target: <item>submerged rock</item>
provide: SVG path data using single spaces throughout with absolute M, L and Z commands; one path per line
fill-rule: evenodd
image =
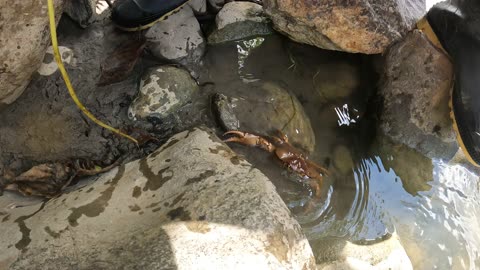
M 431 159 L 426 157 L 417 151 L 401 144 L 395 144 L 383 134 L 379 134 L 376 139 L 373 149 L 375 154 L 380 156 L 384 167 L 386 171 L 393 170 L 402 182 L 402 185 L 405 190 L 412 195 L 415 196 L 420 192 L 428 191 L 432 188 L 430 183 L 433 179 L 433 164 Z
M 449 103 L 451 89 L 453 81 L 453 72 L 452 65 L 447 55 L 432 45 L 421 31 L 412 31 L 405 39 L 394 46 L 387 53 L 382 83 L 379 91 L 383 98 L 383 111 L 380 126 L 383 131 L 396 142 L 402 143 L 414 149 L 431 158 L 451 158 L 458 149 L 451 121 Z
M 317 261 L 323 262 L 317 266 L 318 270 L 352 269 L 373 270 L 385 270 L 389 269 L 402 270 L 413 270 L 412 264 L 396 233 L 394 233 L 390 238 L 375 244 L 365 245 L 360 245 L 337 239 L 319 241 L 314 244 L 318 251 L 316 255 Z
M 359 69 L 355 66 L 349 63 L 329 63 L 328 68 L 322 67 L 318 68 L 319 72 L 314 75 L 313 80 L 315 91 L 320 100 L 324 101 L 332 101 L 347 98 L 359 88 L 361 79 Z M 324 71 L 328 69 L 328 73 Z
M 50 44 L 49 19 L 47 15 L 47 1 L 36 0 L 34 1 L 23 1 L 8 3 L 4 2 L 0 8 L 1 19 L 0 24 L 0 104 L 9 104 L 15 101 L 23 92 L 29 84 L 33 74 L 39 67 L 42 62 L 47 46 Z M 64 0 L 60 1 L 55 1 L 56 19 L 59 20 L 64 8 Z
M 312 152 L 315 146 L 315 136 L 310 121 L 301 104 L 295 96 L 279 86 L 272 83 L 265 83 L 257 85 L 251 85 L 252 91 L 248 93 L 243 93 L 243 97 L 223 99 L 223 102 L 231 102 L 227 105 L 220 103 L 216 104 L 217 117 L 221 119 L 221 125 L 229 128 L 239 126 L 239 130 L 246 131 L 261 135 L 278 135 L 275 131 L 280 131 L 288 136 L 290 142 L 294 145 L 299 146 L 305 151 Z M 229 107 L 236 117 L 227 116 L 225 110 L 225 106 Z
M 13 202 L 11 196 L 0 196 L 2 224 L 0 248 L 0 266 L 11 269 L 219 269 L 316 269 L 312 250 L 299 225 L 293 218 L 272 184 L 261 172 L 239 157 L 209 131 L 197 129 L 179 134 L 172 138 L 162 147 L 144 159 L 128 163 L 103 175 L 80 188 L 42 204 L 31 203 L 27 206 L 15 208 L 5 207 Z
M 147 50 L 154 56 L 158 58 L 167 60 L 185 65 L 192 65 L 197 63 L 203 55 L 206 47 L 206 43 L 197 20 L 196 19 L 192 10 L 189 6 L 186 6 L 176 13 L 170 16 L 166 20 L 156 23 L 150 28 L 146 34 L 147 42 Z
M 192 99 L 192 95 L 198 92 L 199 87 L 195 81 L 186 70 L 170 66 L 163 66 L 149 69 L 141 78 L 138 95 L 130 106 L 128 114 L 131 119 L 145 119 L 151 117 L 161 119 L 165 118 L 174 113 Z
M 339 170 L 338 171 L 344 175 L 346 175 L 351 174 L 355 167 L 351 152 L 345 145 L 339 145 L 334 148 L 333 153 L 333 160 L 335 168 Z
M 417 20 L 425 14 L 425 0 L 389 1 L 366 0 L 354 1 L 332 1 L 322 0 L 318 1 L 298 0 L 287 0 L 283 1 L 273 0 L 263 0 L 264 6 L 267 13 L 272 19 L 275 29 L 287 35 L 295 41 L 304 43 L 331 50 L 337 50 L 355 53 L 376 54 L 384 52 L 389 46 L 402 38 L 409 30 L 413 29 Z
M 207 41 L 211 44 L 215 44 L 243 39 L 251 37 L 270 34 L 273 32 L 268 19 L 264 13 L 261 5 L 249 2 L 230 2 L 225 5 L 218 14 L 215 21 L 216 22 L 214 31 L 209 36 Z

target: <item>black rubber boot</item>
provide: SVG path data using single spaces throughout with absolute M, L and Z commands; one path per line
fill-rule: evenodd
M 455 82 L 451 98 L 452 116 L 454 123 L 454 128 L 457 133 L 457 139 L 469 161 L 475 165 L 480 167 L 480 42 L 475 33 L 480 30 L 475 28 L 472 24 L 473 21 L 467 19 L 460 9 L 454 6 L 443 3 L 435 6 L 428 12 L 427 17 L 429 23 L 443 47 L 451 57 L 453 61 L 455 74 Z
M 189 0 L 119 0 L 114 3 L 111 18 L 117 27 L 126 31 L 137 31 L 149 28 L 156 22 L 166 19 L 170 15 L 181 9 Z

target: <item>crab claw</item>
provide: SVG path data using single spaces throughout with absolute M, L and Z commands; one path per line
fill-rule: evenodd
M 224 132 L 224 136 L 229 135 L 235 135 L 224 140 L 224 142 L 233 142 L 238 143 L 249 146 L 253 146 L 261 148 L 269 152 L 273 152 L 275 150 L 275 146 L 266 139 L 260 136 L 253 134 L 245 132 L 239 131 L 229 131 L 225 133 Z

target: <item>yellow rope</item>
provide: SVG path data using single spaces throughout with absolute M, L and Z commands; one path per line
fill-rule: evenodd
M 126 138 L 132 141 L 138 145 L 138 141 L 134 138 L 108 125 L 97 119 L 94 115 L 90 113 L 80 101 L 77 96 L 70 81 L 69 77 L 61 59 L 60 53 L 58 48 L 58 44 L 56 31 L 55 14 L 53 0 L 48 0 L 48 13 L 49 17 L 51 38 L 55 59 L 57 63 L 70 95 L 73 100 L 78 108 L 90 119 L 98 125 L 117 134 Z

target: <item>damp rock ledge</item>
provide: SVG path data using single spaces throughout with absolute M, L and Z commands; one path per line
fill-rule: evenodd
M 263 174 L 233 152 L 209 130 L 196 129 L 175 135 L 162 147 L 144 159 L 131 162 L 102 175 L 77 189 L 45 203 L 10 209 L 13 194 L 7 193 L 0 197 L 0 220 L 2 224 L 0 248 L 0 269 L 247 269 L 316 269 L 313 253 L 307 240 L 273 186 Z

